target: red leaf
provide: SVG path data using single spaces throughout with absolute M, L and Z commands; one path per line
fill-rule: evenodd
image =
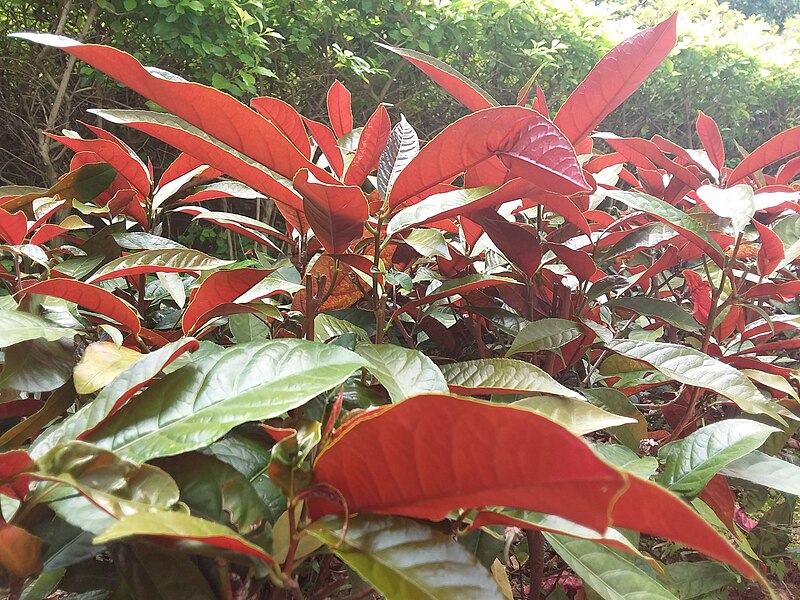
M 733 170 L 729 175 L 727 181 L 728 186 L 734 185 L 741 180 L 761 169 L 768 166 L 777 161 L 792 155 L 800 151 L 800 125 L 796 127 L 783 131 L 761 145 L 743 159 Z
M 308 170 L 301 170 L 296 176 L 293 183 L 296 190 L 302 194 L 305 216 L 319 241 L 329 254 L 344 254 L 352 242 L 361 238 L 364 230 L 364 224 L 369 217 L 367 200 L 362 190 L 355 186 L 328 185 L 311 178 Z
M 167 168 L 163 173 L 159 181 L 159 187 L 163 188 L 168 183 L 175 180 L 205 164 L 205 163 L 186 153 L 181 153 Z M 223 173 L 209 167 L 202 172 L 202 176 L 198 175 L 198 178 L 205 180 L 215 179 Z
M 788 184 L 800 171 L 800 157 L 795 157 L 781 166 L 776 174 L 775 179 L 775 184 Z
M 655 27 L 644 30 L 622 42 L 601 59 L 584 80 L 569 97 L 553 120 L 570 141 L 577 142 L 589 135 L 601 121 L 633 93 L 666 57 L 675 45 L 677 12 Z
M 322 123 L 303 117 L 305 123 L 312 135 L 337 177 L 341 178 L 344 168 L 344 163 L 341 150 L 338 145 L 337 139 L 332 131 Z
M 710 284 L 697 273 L 691 270 L 683 270 L 682 274 L 689 288 L 692 299 L 693 306 L 692 315 L 699 323 L 706 324 L 708 320 L 711 303 L 711 299 L 712 293 Z
M 629 486 L 614 505 L 612 513 L 613 526 L 630 529 L 676 541 L 697 550 L 709 557 L 729 565 L 751 579 L 758 579 L 759 575 L 755 568 L 743 557 L 698 514 L 687 504 L 670 492 L 656 484 L 627 474 Z
M 27 216 L 21 211 L 10 213 L 0 207 L 0 238 L 7 243 L 13 245 L 18 245 L 23 243 L 27 233 Z
M 376 44 L 401 56 L 419 69 L 454 98 L 472 111 L 476 111 L 498 105 L 498 102 L 487 93 L 460 73 L 443 62 L 427 55 L 413 50 L 398 48 L 378 43 Z
M 733 531 L 733 522 L 735 510 L 735 497 L 728 484 L 724 476 L 716 474 L 708 483 L 698 497 L 708 505 L 728 528 Z
M 272 270 L 246 269 L 236 269 L 234 270 L 218 271 L 211 274 L 192 292 L 189 303 L 182 319 L 182 329 L 187 334 L 197 329 L 208 321 L 207 315 L 220 306 L 234 301 L 251 288 L 270 274 Z
M 389 116 L 385 106 L 381 104 L 369 119 L 361 132 L 356 152 L 345 173 L 344 184 L 361 186 L 370 172 L 377 168 L 381 156 L 391 132 L 391 125 Z
M 415 396 L 392 406 L 372 410 L 350 421 L 336 433 L 332 442 L 322 450 L 314 465 L 315 482 L 329 484 L 343 493 L 349 511 L 399 515 L 435 520 L 442 520 L 453 510 L 497 505 L 555 514 L 600 531 L 608 525 L 608 507 L 625 485 L 622 475 L 598 459 L 584 442 L 560 426 L 534 413 L 506 406 L 446 395 Z M 316 500 L 310 505 L 313 515 L 342 511 L 342 506 Z M 553 469 L 552 456 L 558 456 L 558 469 Z
M 779 297 L 786 299 L 792 298 L 800 293 L 800 280 L 783 283 L 770 283 L 772 282 L 757 284 L 745 292 L 745 299 L 750 299 L 762 297 L 770 297 L 774 298 Z
M 393 320 L 402 314 L 422 304 L 431 303 L 440 299 L 455 295 L 462 295 L 467 292 L 479 289 L 501 285 L 519 283 L 504 277 L 497 277 L 488 276 L 484 277 L 478 277 L 460 286 L 457 279 L 451 279 L 448 283 L 456 285 L 449 285 L 446 283 L 429 294 L 405 304 L 394 312 L 390 320 Z
M 519 106 L 505 106 L 483 110 L 464 117 L 451 124 L 425 146 L 401 173 L 395 182 L 389 201 L 390 207 L 395 207 L 438 183 L 449 182 L 468 169 L 496 156 L 504 160 L 512 175 L 522 177 L 547 190 L 567 194 L 590 190 L 571 144 L 549 120 L 534 111 Z
M 132 56 L 120 50 L 106 46 L 82 43 L 62 37 L 45 34 L 18 34 L 21 38 L 38 43 L 59 48 L 78 58 L 222 142 L 284 176 L 290 178 L 301 168 L 308 168 L 318 177 L 324 180 L 325 174 L 308 160 L 283 134 L 276 125 L 227 94 L 207 86 L 153 73 Z
M 0 420 L 12 419 L 29 416 L 42 408 L 43 404 L 40 400 L 24 399 L 26 400 L 13 400 L 4 402 L 0 402 Z
M 537 82 L 536 87 L 536 95 L 532 105 L 532 109 L 540 113 L 544 116 L 549 118 L 549 111 L 543 91 L 539 84 Z
M 623 138 L 609 134 L 605 134 L 600 137 L 635 166 L 650 169 L 657 167 L 663 169 L 688 186 L 694 189 L 700 187 L 701 183 L 697 177 L 686 168 L 667 158 L 654 142 L 640 138 Z
M 525 224 L 509 222 L 496 215 L 481 219 L 480 223 L 491 240 L 509 261 L 516 267 L 529 279 L 533 277 L 541 264 L 542 252 L 538 233 L 534 227 Z
M 752 221 L 758 231 L 761 242 L 758 254 L 757 261 L 758 270 L 760 275 L 767 277 L 772 274 L 775 269 L 784 259 L 785 255 L 785 251 L 783 243 L 778 235 L 771 229 L 767 226 L 762 224 L 753 218 Z
M 35 466 L 33 461 L 26 451 L 22 450 L 14 450 L 0 454 L 0 494 L 20 500 L 24 498 L 28 491 L 30 479 L 26 472 L 34 470 Z
M 336 79 L 328 91 L 326 100 L 329 118 L 332 128 L 337 138 L 341 138 L 353 130 L 353 118 L 351 104 L 351 93 Z
M 701 111 L 698 111 L 698 117 L 696 123 L 696 131 L 705 151 L 712 163 L 721 174 L 724 166 L 725 158 L 725 153 L 723 141 L 718 127 L 715 121 Z
M 251 99 L 250 106 L 260 114 L 274 123 L 281 131 L 300 151 L 305 157 L 310 158 L 311 154 L 310 143 L 300 115 L 290 104 L 276 98 L 266 96 Z
M 39 282 L 25 288 L 18 293 L 19 295 L 38 294 L 60 298 L 79 305 L 91 311 L 102 315 L 117 322 L 136 336 L 141 330 L 141 324 L 135 310 L 125 302 L 111 293 L 101 288 L 75 280 L 64 278 L 57 278 Z
M 91 152 L 110 165 L 129 183 L 144 196 L 149 196 L 152 184 L 146 167 L 137 156 L 115 142 L 107 139 L 86 139 L 61 136 L 45 133 L 49 137 L 76 152 Z
M 553 251 L 558 258 L 566 265 L 579 280 L 584 281 L 591 281 L 597 272 L 597 267 L 589 254 L 579 250 L 575 250 L 563 244 L 551 243 L 547 243 L 546 248 Z

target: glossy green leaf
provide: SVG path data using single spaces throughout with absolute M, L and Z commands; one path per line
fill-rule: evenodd
M 584 400 L 553 396 L 538 396 L 525 399 L 512 403 L 512 406 L 520 407 L 545 417 L 561 425 L 576 435 L 584 435 L 596 431 L 608 428 L 637 422 L 635 419 L 610 413 Z
M 326 518 L 314 524 L 308 532 L 327 544 L 338 557 L 367 581 L 387 600 L 425 599 L 430 600 L 502 600 L 503 596 L 491 575 L 472 554 L 446 534 L 438 532 L 425 524 L 400 517 L 360 515 L 350 518 L 343 541 L 342 523 L 340 519 Z
M 650 342 L 630 340 L 616 340 L 607 343 L 606 347 L 623 356 L 648 363 L 669 378 L 685 384 L 709 389 L 733 401 L 744 411 L 753 414 L 765 414 L 785 425 L 784 415 L 789 412 L 763 396 L 748 378 L 736 369 L 690 347 L 658 342 Z
M 65 384 L 72 375 L 74 359 L 74 353 L 71 340 L 68 346 L 62 344 L 56 341 L 51 342 L 40 339 L 32 339 L 7 347 L 4 352 L 5 356 L 5 363 L 0 378 L 0 388 L 8 388 L 28 392 L 44 392 L 54 390 Z
M 119 346 L 112 342 L 96 342 L 87 346 L 80 360 L 74 369 L 73 376 L 76 391 L 80 394 L 90 394 L 100 389 L 109 383 L 117 376 L 137 361 L 142 358 L 142 354 L 128 348 Z
M 584 330 L 578 323 L 564 319 L 552 318 L 547 318 L 535 322 L 527 323 L 516 337 L 506 353 L 507 357 L 523 352 L 535 352 L 543 350 L 551 350 L 562 346 L 584 334 Z
M 594 388 L 581 391 L 591 403 L 600 407 L 611 413 L 634 419 L 637 422 L 609 429 L 610 433 L 629 449 L 638 451 L 640 441 L 647 435 L 648 429 L 647 422 L 644 416 L 631 402 L 629 398 L 617 390 L 608 388 Z
M 442 233 L 435 229 L 413 229 L 403 237 L 404 241 L 423 257 L 429 258 L 442 257 L 448 260 L 451 259 L 450 249 L 446 239 Z
M 631 600 L 642 598 L 657 600 L 679 600 L 674 595 L 657 581 L 637 566 L 633 561 L 606 547 L 592 542 L 548 533 L 544 533 L 546 540 L 577 575 L 605 600 Z
M 618 308 L 627 309 L 644 316 L 655 317 L 682 330 L 693 332 L 699 331 L 699 324 L 690 314 L 674 302 L 642 296 L 620 298 L 607 302 L 605 305 L 611 308 Z
M 659 457 L 665 460 L 664 470 L 659 478 L 659 482 L 673 491 L 682 495 L 693 496 L 699 493 L 713 476 L 729 463 L 744 456 L 762 445 L 771 434 L 780 430 L 755 421 L 742 419 L 728 419 L 702 427 L 686 437 L 662 447 L 659 451 Z
M 348 321 L 334 317 L 328 314 L 322 313 L 315 316 L 314 326 L 315 340 L 319 342 L 324 342 L 336 337 L 347 334 L 353 334 L 359 340 L 366 341 L 370 337 L 364 329 Z
M 129 538 L 133 536 L 153 536 L 167 539 L 200 542 L 221 550 L 228 551 L 249 557 L 259 563 L 274 564 L 272 557 L 254 544 L 246 540 L 225 526 L 181 512 L 156 511 L 134 513 L 121 519 L 103 533 L 95 537 L 94 543 L 101 544 Z
M 650 479 L 657 471 L 659 467 L 659 462 L 655 457 L 649 456 L 640 457 L 628 447 L 617 444 L 603 443 L 605 444 L 593 444 L 592 447 L 596 454 L 610 464 L 620 469 L 633 474 L 643 479 Z
M 0 310 L 0 348 L 4 348 L 27 340 L 42 339 L 49 341 L 56 341 L 62 338 L 75 336 L 77 332 L 73 329 L 60 327 L 44 319 L 31 314 L 15 310 Z
M 711 258 L 723 255 L 721 248 L 710 236 L 704 227 L 690 215 L 662 200 L 641 192 L 616 190 L 604 190 L 604 194 L 629 206 L 634 209 L 646 212 L 654 216 L 667 225 L 688 236 L 690 240 L 713 253 Z
M 138 464 L 121 458 L 110 452 L 80 441 L 74 441 L 56 447 L 37 460 L 36 477 L 68 484 L 105 511 L 119 518 L 136 512 L 153 508 L 170 509 L 179 499 L 178 487 L 169 475 L 154 466 Z
M 494 359 L 482 359 L 442 365 L 441 369 L 450 388 L 454 393 L 469 394 L 536 393 L 548 394 L 581 400 L 586 400 L 581 394 L 560 384 L 541 369 L 531 364 L 512 359 L 498 358 Z
M 113 278 L 147 273 L 164 272 L 193 272 L 217 269 L 232 262 L 215 258 L 198 251 L 189 249 L 167 249 L 165 250 L 146 250 L 122 257 L 106 264 L 100 269 L 87 281 L 91 283 L 98 282 Z
M 165 377 L 139 395 L 136 402 L 126 405 L 88 436 L 89 440 L 130 459 L 144 461 L 157 457 L 169 456 L 206 446 L 236 426 L 246 422 L 273 418 L 304 404 L 313 397 L 340 384 L 355 370 L 365 365 L 364 361 L 354 354 L 342 348 L 294 339 L 279 339 L 234 346 L 219 353 L 192 363 Z
M 721 472 L 724 476 L 737 478 L 800 497 L 800 467 L 779 458 L 770 456 L 760 452 L 754 451 L 724 467 Z
M 368 343 L 357 344 L 355 351 L 366 360 L 368 369 L 387 390 L 392 401 L 396 402 L 415 395 L 426 393 L 448 393 L 448 385 L 441 371 L 433 361 L 424 354 L 419 351 L 389 344 L 376 345 Z
M 705 599 L 709 594 L 723 590 L 736 582 L 736 576 L 728 569 L 718 563 L 707 561 L 690 562 L 682 561 L 665 565 L 666 575 L 668 579 L 667 583 L 681 600 Z

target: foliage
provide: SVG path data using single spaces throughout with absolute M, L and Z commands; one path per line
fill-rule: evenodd
M 121 50 L 35 33 L 16 37 L 63 51 L 146 97 L 162 111 L 93 109 L 91 114 L 161 140 L 183 152 L 160 176 L 115 134 L 96 126 L 49 137 L 72 151 L 71 170 L 50 188 L 0 187 L 0 234 L 3 256 L 0 346 L 4 348 L 0 488 L 0 560 L 12 598 L 45 597 L 52 589 L 116 598 L 320 598 L 380 594 L 388 598 L 508 598 L 511 593 L 563 597 L 569 580 L 589 597 L 618 598 L 643 591 L 657 598 L 716 597 L 743 590 L 746 579 L 765 586 L 762 560 L 779 576 L 791 569 L 791 524 L 800 475 L 792 453 L 800 416 L 797 393 L 798 191 L 800 132 L 791 128 L 766 142 L 733 167 L 717 124 L 701 111 L 695 124 L 699 146 L 688 149 L 657 135 L 649 139 L 592 133 L 653 73 L 677 43 L 676 15 L 612 48 L 550 118 L 543 89 L 527 85 L 516 104 L 503 104 L 450 67 L 425 54 L 389 47 L 429 76 L 469 111 L 424 145 L 407 118 L 392 120 L 382 104 L 365 120 L 354 119 L 351 93 L 337 81 L 326 94 L 327 124 L 307 117 L 276 97 L 257 97 L 250 108 L 223 92 L 150 70 Z M 219 228 L 254 245 L 244 257 L 216 258 L 161 235 L 170 213 Z M 234 209 L 251 200 L 274 208 L 272 222 L 202 206 L 223 200 Z

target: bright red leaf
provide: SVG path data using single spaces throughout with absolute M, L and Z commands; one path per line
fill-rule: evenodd
M 727 186 L 733 185 L 752 174 L 782 159 L 790 156 L 800 151 L 800 125 L 780 133 L 762 144 L 742 160 L 733 170 L 728 177 Z
M 714 120 L 701 111 L 698 111 L 698 117 L 696 123 L 696 131 L 705 151 L 712 163 L 717 169 L 721 173 L 724 166 L 725 158 L 725 153 L 723 141 L 718 126 Z
M 381 103 L 368 120 L 360 135 L 357 150 L 345 173 L 344 181 L 345 185 L 354 185 L 359 186 L 363 184 L 368 174 L 377 168 L 381 156 L 391 132 L 391 125 L 389 116 L 385 106 Z
M 351 105 L 351 93 L 336 79 L 328 90 L 326 100 L 327 107 L 329 118 L 333 131 L 337 138 L 341 138 L 353 130 L 353 117 Z
M 23 243 L 27 233 L 27 216 L 21 211 L 12 213 L 0 208 L 0 238 L 7 243 L 13 245 L 18 245 Z
M 291 105 L 279 99 L 271 97 L 255 97 L 250 102 L 250 106 L 260 114 L 274 123 L 283 133 L 301 152 L 305 156 L 311 158 L 310 142 L 300 115 Z
M 19 500 L 23 499 L 27 493 L 30 481 L 30 477 L 24 473 L 34 470 L 35 466 L 33 461 L 26 451 L 22 450 L 14 450 L 0 454 L 0 494 Z
M 303 119 L 311 134 L 337 177 L 341 178 L 344 170 L 344 164 L 342 152 L 338 145 L 337 139 L 332 131 L 322 123 L 303 117 Z
M 771 275 L 776 268 L 784 259 L 785 255 L 785 251 L 783 243 L 779 236 L 771 229 L 766 225 L 762 224 L 753 218 L 752 222 L 758 231 L 761 243 L 758 253 L 757 259 L 757 263 L 759 274 L 765 277 Z

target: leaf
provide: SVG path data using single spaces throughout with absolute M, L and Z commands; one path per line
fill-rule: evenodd
M 673 491 L 685 496 L 694 496 L 700 493 L 713 476 L 728 464 L 759 448 L 771 434 L 780 430 L 755 421 L 742 419 L 728 419 L 700 428 L 686 437 L 659 448 L 659 457 L 665 460 L 664 470 L 659 477 L 659 482 Z
M 391 320 L 419 305 L 426 304 L 431 304 L 437 300 L 451 296 L 463 294 L 473 290 L 505 284 L 519 284 L 519 282 L 510 278 L 498 276 L 487 276 L 478 274 L 474 274 L 446 281 L 431 293 L 403 305 L 393 313 Z
M 27 218 L 24 212 L 20 211 L 12 213 L 0 208 L 0 238 L 7 243 L 13 245 L 18 245 L 23 243 L 27 234 L 28 225 Z
M 726 188 L 719 188 L 712 185 L 705 185 L 697 189 L 697 196 L 712 212 L 724 218 L 730 219 L 732 224 L 735 235 L 739 235 L 750 222 L 756 211 L 755 196 L 754 191 L 750 185 L 742 184 Z
M 601 597 L 607 600 L 629 600 L 640 597 L 664 600 L 679 600 L 657 581 L 639 568 L 634 562 L 606 547 L 589 541 L 544 532 L 546 540 L 576 574 Z
M 767 277 L 771 276 L 780 264 L 784 261 L 785 255 L 785 251 L 783 243 L 776 233 L 766 225 L 759 223 L 755 218 L 752 222 L 758 232 L 761 243 L 758 253 L 757 260 L 758 273 L 763 277 Z
M 45 433 L 38 437 L 30 450 L 35 458 L 41 456 L 59 443 L 73 440 L 90 431 L 112 414 L 146 385 L 174 360 L 185 352 L 195 350 L 198 346 L 198 342 L 191 338 L 184 338 L 145 355 L 118 376 L 98 394 L 92 402 L 86 404 L 71 416 L 57 425 L 48 429 Z
M 77 200 L 81 202 L 88 202 L 95 199 L 99 195 L 111 184 L 117 174 L 116 170 L 110 165 L 103 163 L 88 163 L 64 175 L 47 193 L 48 197 L 58 195 L 62 200 Z
M 369 334 L 362 328 L 348 321 L 334 317 L 327 314 L 321 313 L 316 315 L 314 323 L 315 341 L 324 342 L 343 335 L 350 334 L 354 335 L 357 340 L 366 342 L 369 338 Z
M 388 112 L 382 103 L 368 120 L 360 135 L 356 152 L 347 168 L 343 182 L 347 185 L 362 186 L 369 173 L 378 167 L 379 161 L 391 133 L 391 124 Z
M 362 237 L 365 224 L 369 217 L 369 211 L 365 195 L 359 187 L 353 186 L 331 185 L 321 183 L 306 170 L 301 170 L 294 178 L 294 188 L 303 195 L 303 205 L 306 219 L 325 250 L 330 254 L 344 254 L 352 243 Z
M 76 395 L 74 388 L 69 382 L 49 395 L 43 406 L 36 412 L 5 431 L 0 438 L 0 447 L 14 448 L 23 444 L 26 440 L 39 434 L 45 427 L 67 411 L 73 405 Z
M 65 384 L 71 378 L 74 361 L 74 352 L 72 342 L 68 346 L 62 345 L 58 342 L 50 342 L 39 339 L 34 339 L 10 346 L 5 349 L 5 362 L 0 377 L 0 388 L 8 388 L 25 392 L 45 392 L 54 390 Z
M 515 338 L 505 356 L 510 357 L 514 354 L 556 349 L 579 337 L 585 333 L 583 328 L 576 322 L 563 319 L 547 318 L 535 322 L 527 323 Z
M 715 121 L 701 111 L 698 111 L 698 117 L 696 121 L 696 131 L 709 159 L 720 174 L 723 170 L 725 159 L 725 153 L 724 144 L 718 127 Z
M 79 394 L 90 394 L 102 388 L 113 380 L 117 376 L 142 357 L 141 353 L 125 347 L 121 347 L 112 342 L 95 342 L 87 346 L 82 357 L 74 369 L 73 374 L 75 389 Z
M 729 175 L 727 179 L 727 185 L 732 185 L 779 160 L 800 152 L 800 125 L 780 133 L 763 143 L 743 159 Z
M 511 406 L 525 409 L 540 415 L 564 427 L 577 436 L 583 435 L 604 429 L 636 422 L 634 419 L 613 414 L 583 400 L 553 396 L 536 396 L 513 402 Z
M 445 63 L 431 56 L 410 49 L 395 47 L 379 43 L 375 44 L 399 55 L 418 68 L 453 97 L 472 111 L 476 111 L 498 105 L 498 102 L 479 86 Z
M 310 157 L 311 153 L 309 140 L 301 116 L 291 105 L 277 98 L 269 97 L 257 97 L 251 99 L 250 106 L 263 116 L 271 121 L 301 152 L 305 157 Z
M 332 128 L 337 138 L 341 138 L 353 130 L 353 116 L 351 106 L 351 93 L 336 79 L 328 90 L 326 100 L 328 113 Z
M 25 474 L 29 471 L 33 470 L 34 464 L 27 452 L 23 450 L 14 450 L 0 454 L 1 459 L 0 462 L 0 494 L 4 495 L 17 500 L 23 500 L 27 494 L 30 481 L 30 476 Z
M 308 529 L 308 533 L 328 545 L 337 556 L 388 600 L 422 599 L 433 600 L 502 600 L 503 596 L 489 571 L 466 549 L 449 536 L 421 523 L 399 517 L 359 515 L 350 518 L 344 530 L 341 519 L 328 518 L 318 521 Z
M 737 478 L 793 495 L 800 495 L 800 467 L 779 458 L 770 456 L 758 451 L 754 451 L 724 467 L 721 472 L 724 476 Z
M 89 284 L 74 280 L 62 278 L 57 278 L 39 282 L 25 288 L 19 292 L 20 295 L 37 294 L 59 298 L 72 302 L 115 321 L 134 335 L 138 335 L 141 330 L 141 324 L 135 310 L 127 303 L 106 290 Z
M 551 121 L 534 111 L 519 106 L 505 106 L 485 109 L 462 118 L 447 127 L 427 144 L 398 177 L 389 199 L 390 207 L 395 208 L 417 195 L 442 182 L 448 183 L 468 169 L 496 156 L 501 159 L 514 177 L 521 177 L 548 191 L 569 194 L 590 190 L 571 144 Z
M 438 229 L 413 229 L 404 236 L 405 243 L 412 247 L 418 253 L 422 256 L 429 258 L 442 257 L 447 260 L 451 260 L 451 256 L 449 246 L 445 237 Z
M 395 125 L 390 134 L 386 145 L 381 154 L 378 165 L 377 178 L 377 188 L 384 199 L 388 196 L 400 174 L 406 167 L 419 153 L 419 140 L 416 132 L 401 113 L 400 122 Z
M 165 250 L 147 250 L 128 255 L 107 263 L 86 281 L 89 283 L 95 283 L 115 278 L 150 273 L 172 273 L 197 272 L 205 270 L 213 270 L 229 264 L 232 261 L 220 260 L 193 249 L 167 249 Z
M 182 328 L 185 333 L 193 332 L 215 316 L 220 316 L 220 308 L 224 308 L 228 304 L 233 303 L 241 296 L 267 277 L 273 271 L 261 269 L 232 269 L 212 273 L 202 281 L 199 287 L 194 290 L 190 297 L 190 301 L 182 320 Z
M 603 57 L 579 86 L 575 89 L 556 115 L 554 123 L 572 143 L 577 143 L 591 133 L 599 123 L 633 93 L 667 56 L 676 43 L 676 32 L 677 12 L 653 28 L 647 29 L 625 40 Z
M 481 359 L 442 365 L 441 370 L 452 392 L 462 394 L 476 394 L 535 393 L 548 394 L 581 400 L 586 400 L 581 394 L 560 384 L 544 371 L 532 364 L 513 359 L 503 358 Z
M 151 465 L 138 464 L 121 458 L 110 452 L 80 441 L 73 441 L 55 447 L 37 460 L 37 470 L 34 477 L 64 483 L 74 488 L 101 509 L 118 518 L 137 512 L 151 510 L 155 508 L 169 509 L 179 501 L 179 490 L 172 478 L 163 471 Z
M 763 396 L 747 377 L 734 368 L 690 347 L 667 343 L 630 340 L 617 340 L 606 343 L 606 347 L 614 352 L 630 358 L 648 363 L 666 376 L 681 383 L 709 389 L 733 401 L 744 411 L 753 414 L 765 414 L 785 425 L 785 421 L 782 416 L 786 411 Z
M 687 213 L 676 208 L 664 201 L 644 193 L 639 192 L 615 190 L 604 190 L 605 195 L 624 203 L 635 210 L 647 212 L 676 231 L 684 235 L 691 242 L 707 252 L 715 262 L 719 261 L 723 253 L 721 248 L 710 236 L 704 227 Z
M 75 329 L 60 327 L 40 317 L 17 310 L 0 310 L 0 348 L 4 348 L 24 341 L 36 339 L 43 339 L 47 341 L 56 341 L 62 338 L 72 338 L 78 333 Z
M 340 178 L 344 170 L 344 162 L 341 149 L 338 144 L 335 134 L 326 126 L 322 123 L 303 117 L 304 122 L 308 128 L 316 143 L 336 176 Z
M 41 557 L 42 540 L 23 529 L 0 521 L 0 565 L 11 574 L 17 578 L 24 579 L 38 572 L 41 568 Z
M 605 303 L 609 308 L 620 308 L 630 310 L 640 315 L 658 318 L 667 323 L 685 331 L 695 332 L 699 331 L 699 325 L 695 319 L 675 302 L 643 296 L 618 298 Z
M 707 598 L 714 592 L 719 592 L 735 584 L 736 580 L 735 575 L 722 565 L 708 561 L 699 561 L 697 562 L 675 562 L 665 566 L 666 573 L 670 581 L 670 585 L 681 600 L 691 600 L 697 598 Z
M 340 384 L 355 370 L 363 366 L 363 361 L 355 354 L 342 348 L 294 339 L 281 339 L 238 345 L 189 364 L 161 379 L 139 395 L 136 401 L 123 407 L 87 437 L 88 441 L 132 460 L 144 461 L 154 458 L 174 455 L 206 446 L 241 423 L 273 418 L 302 405 L 315 396 Z
M 275 565 L 272 557 L 257 546 L 241 537 L 232 530 L 217 523 L 179 512 L 157 511 L 141 512 L 123 517 L 107 530 L 94 538 L 94 544 L 102 544 L 135 536 L 153 536 L 158 538 L 199 542 L 221 550 L 228 551 L 249 557 L 260 563 L 270 566 Z
M 374 345 L 369 343 L 361 343 L 356 346 L 355 352 L 365 359 L 367 368 L 387 390 L 393 403 L 419 394 L 430 393 L 448 393 L 448 386 L 442 373 L 434 362 L 420 351 L 389 344 Z
M 347 422 L 319 454 L 314 465 L 314 481 L 331 485 L 343 494 L 350 512 L 367 512 L 440 520 L 456 509 L 499 505 L 558 515 L 596 530 L 604 530 L 608 523 L 608 505 L 624 485 L 622 475 L 598 459 L 583 441 L 549 420 L 521 409 L 447 395 L 428 394 L 413 397 L 390 406 L 371 410 Z M 342 511 L 341 505 L 315 499 L 309 505 L 313 517 Z M 551 457 L 559 456 L 559 469 L 552 469 Z M 510 439 L 517 441 L 512 445 L 505 443 Z
M 655 457 L 649 456 L 641 457 L 629 448 L 625 446 L 616 444 L 596 444 L 592 446 L 596 454 L 612 465 L 620 469 L 633 474 L 643 479 L 649 479 L 659 470 L 659 462 Z
M 212 589 L 200 570 L 190 557 L 180 552 L 169 550 L 154 544 L 140 543 L 127 543 L 111 546 L 111 553 L 114 564 L 135 598 L 146 598 L 150 600 L 215 600 L 217 596 Z

